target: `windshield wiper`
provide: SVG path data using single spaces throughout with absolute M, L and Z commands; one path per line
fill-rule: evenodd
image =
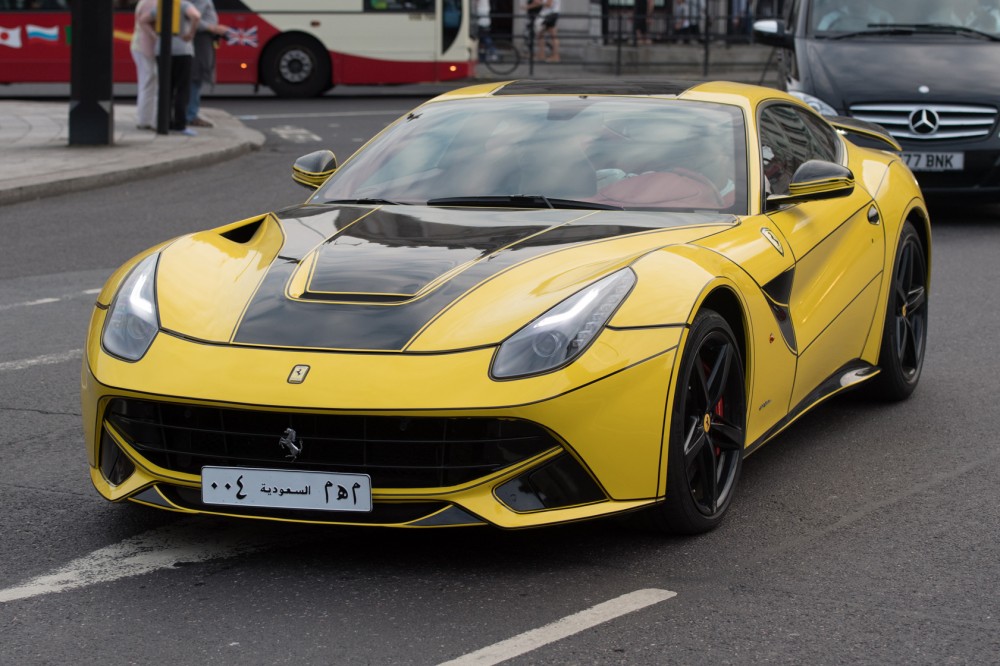
M 325 200 L 321 203 L 326 204 L 347 204 L 370 205 L 413 205 L 404 202 L 400 202 L 381 198 L 358 198 L 356 199 L 347 199 Z
M 832 40 L 838 40 L 860 36 L 873 35 L 910 35 L 918 33 L 943 34 L 957 34 L 969 37 L 987 39 L 991 41 L 1000 41 L 1000 37 L 989 33 L 972 28 L 950 24 L 936 23 L 896 23 L 892 24 L 869 24 L 868 29 L 838 34 L 827 37 Z
M 542 207 L 552 209 L 622 210 L 625 208 L 620 206 L 563 198 L 552 198 L 541 195 L 493 195 L 489 196 L 465 196 L 438 198 L 427 201 L 428 206 L 465 206 L 488 207 L 537 208 Z

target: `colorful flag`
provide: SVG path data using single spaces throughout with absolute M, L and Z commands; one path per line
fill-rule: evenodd
M 21 38 L 21 27 L 19 26 L 11 29 L 0 26 L 0 46 L 5 46 L 18 49 L 22 47 Z
M 54 42 L 58 41 L 59 31 L 59 26 L 49 27 L 43 27 L 31 24 L 26 24 L 26 32 L 28 39 L 37 39 Z
M 256 48 L 258 46 L 257 25 L 245 30 L 238 28 L 232 29 L 226 33 L 226 39 L 227 45 L 234 45 L 247 46 Z

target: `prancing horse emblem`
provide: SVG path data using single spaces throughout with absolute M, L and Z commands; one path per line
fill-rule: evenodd
M 773 232 L 767 227 L 760 228 L 762 234 L 783 257 L 784 255 L 784 251 L 782 245 Z
M 288 378 L 288 383 L 297 384 L 303 383 L 311 367 L 307 365 L 295 365 L 293 368 Z
M 287 428 L 279 441 L 279 445 L 290 453 L 285 457 L 294 461 L 301 453 L 304 447 L 304 442 L 301 440 L 296 444 L 296 431 L 291 428 Z

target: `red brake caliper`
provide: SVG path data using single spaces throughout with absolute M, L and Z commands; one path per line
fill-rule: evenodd
M 722 418 L 724 413 L 724 397 L 722 397 L 714 407 L 713 411 L 718 417 Z M 716 457 L 719 457 L 721 454 L 721 448 L 718 446 L 716 446 L 714 452 Z

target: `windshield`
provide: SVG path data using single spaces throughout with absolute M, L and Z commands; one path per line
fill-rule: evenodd
M 837 34 L 859 32 L 882 32 L 895 26 L 921 26 L 926 29 L 932 26 L 952 29 L 977 31 L 996 36 L 1000 33 L 1000 0 L 816 0 L 812 5 L 809 23 L 811 31 L 818 36 L 833 36 Z
M 637 210 L 714 210 L 743 213 L 747 210 L 746 141 L 742 112 L 736 107 L 675 100 L 569 96 L 519 97 L 449 100 L 421 107 L 388 129 L 337 170 L 310 201 L 450 205 L 606 208 Z

